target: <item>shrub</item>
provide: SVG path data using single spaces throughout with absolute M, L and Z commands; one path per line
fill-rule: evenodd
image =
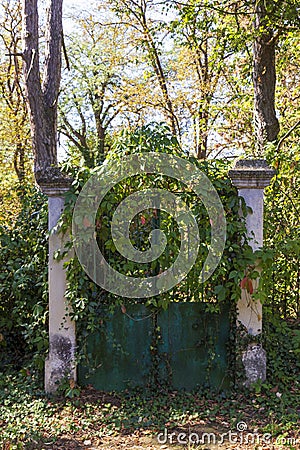
M 45 350 L 47 346 L 47 308 L 48 304 L 47 291 L 47 256 L 48 252 L 47 235 L 47 207 L 46 198 L 35 187 L 27 189 L 22 198 L 22 208 L 15 221 L 8 224 L 0 225 L 0 323 L 1 351 L 0 364 L 20 363 L 25 354 L 30 358 L 34 357 L 34 362 L 42 369 Z

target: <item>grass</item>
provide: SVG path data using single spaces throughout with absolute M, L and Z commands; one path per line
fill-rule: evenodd
M 299 421 L 299 392 L 296 385 L 283 389 L 273 388 L 266 384 L 258 387 L 255 392 L 219 394 L 197 391 L 192 393 L 178 392 L 169 392 L 149 389 L 118 393 L 109 393 L 97 392 L 91 387 L 72 392 L 80 394 L 73 398 L 65 398 L 62 394 L 51 398 L 44 393 L 39 375 L 33 371 L 25 370 L 17 372 L 11 370 L 0 374 L 0 446 L 1 450 L 22 449 L 59 449 L 134 448 L 139 449 L 180 448 L 275 448 L 300 448 Z M 272 447 L 253 444 L 249 446 L 245 443 L 240 447 L 238 443 L 228 442 L 228 433 L 226 447 L 193 445 L 187 441 L 185 445 L 178 446 L 178 434 L 183 433 L 190 437 L 192 433 L 201 437 L 203 432 L 213 433 L 219 438 L 222 433 L 239 432 L 242 422 L 248 427 L 242 434 L 248 433 L 271 434 Z M 167 442 L 157 442 L 157 433 L 163 433 L 168 429 Z M 241 433 L 236 437 L 240 441 Z

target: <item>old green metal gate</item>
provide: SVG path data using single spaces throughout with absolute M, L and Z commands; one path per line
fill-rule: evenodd
M 141 304 L 129 305 L 124 313 L 120 309 L 111 314 L 106 310 L 102 312 L 106 317 L 103 323 L 102 330 L 89 336 L 86 349 L 89 362 L 79 364 L 78 371 L 79 382 L 84 385 L 91 384 L 97 389 L 107 391 L 161 384 L 167 385 L 171 388 L 191 390 L 199 386 L 208 386 L 219 389 L 225 389 L 228 385 L 227 369 L 229 360 L 227 351 L 230 331 L 229 306 L 223 305 L 220 313 L 212 313 L 205 311 L 205 303 L 181 302 L 171 302 L 166 311 L 161 311 L 157 314 L 152 313 L 150 309 Z

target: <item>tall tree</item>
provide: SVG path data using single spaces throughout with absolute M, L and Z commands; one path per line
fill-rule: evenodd
M 278 53 L 275 61 L 275 53 L 283 42 L 287 32 L 291 33 L 291 18 L 294 14 L 291 7 L 286 13 L 286 0 L 275 1 L 276 8 L 265 2 L 259 11 L 260 3 L 237 2 L 210 0 L 170 0 L 167 6 L 173 9 L 165 11 L 166 5 L 152 0 L 127 1 L 115 0 L 109 2 L 102 0 L 100 12 L 95 10 L 85 15 L 84 31 L 75 30 L 81 36 L 74 39 L 75 45 L 67 44 L 71 69 L 63 86 L 62 121 L 61 130 L 80 151 L 92 155 L 91 162 L 96 153 L 102 154 L 106 136 L 128 123 L 129 126 L 163 119 L 168 123 L 186 151 L 193 152 L 200 158 L 213 157 L 244 152 L 261 155 L 266 141 L 273 140 L 277 132 L 278 122 L 275 112 L 275 91 L 276 71 L 280 67 L 282 55 Z M 281 98 L 277 98 L 276 110 L 280 113 L 281 122 L 285 92 L 293 92 L 279 85 L 282 93 Z M 253 119 L 254 99 L 257 138 L 253 139 L 254 123 Z M 159 77 L 154 62 L 158 57 L 162 73 Z M 259 151 L 254 151 L 254 141 L 261 142 Z M 279 83 L 283 81 L 282 73 L 278 73 Z M 171 102 L 171 111 L 165 98 Z M 176 126 L 172 127 L 171 116 Z M 252 49 L 254 40 L 254 56 Z M 253 80 L 255 91 L 253 96 Z
M 146 52 L 148 60 L 154 73 L 161 92 L 161 110 L 172 131 L 174 136 L 180 137 L 179 123 L 177 118 L 172 99 L 169 90 L 169 86 L 167 74 L 162 59 L 161 45 L 162 43 L 162 35 L 160 32 L 161 21 L 152 19 L 156 14 L 156 3 L 151 0 L 112 0 L 111 3 L 113 9 L 121 19 L 121 24 L 132 28 L 138 36 L 138 45 Z
M 26 100 L 23 89 L 24 85 L 23 81 L 21 51 L 21 6 L 19 0 L 4 0 L 0 6 L 0 221 L 12 225 L 17 216 L 22 204 L 25 190 L 32 181 L 32 167 L 33 157 L 31 148 L 30 129 Z
M 276 141 L 280 128 L 275 108 L 276 78 L 276 50 L 282 39 L 284 42 L 289 34 L 295 32 L 298 34 L 300 22 L 299 8 L 299 4 L 298 0 L 258 0 L 255 4 L 255 34 L 253 50 L 253 74 L 255 105 L 255 123 L 257 146 L 260 153 L 262 153 L 267 142 L 272 142 Z
M 35 177 L 38 183 L 42 181 L 47 175 L 49 169 L 57 164 L 57 109 L 59 89 L 61 77 L 61 61 L 62 35 L 63 31 L 62 24 L 62 6 L 63 0 L 50 0 L 46 21 L 46 40 L 44 60 L 44 67 L 41 81 L 40 65 L 41 66 L 39 42 L 39 29 L 38 0 L 23 0 L 22 7 L 23 41 L 23 53 L 25 84 L 29 108 L 32 139 L 34 154 L 34 169 Z
M 5 0 L 1 6 L 0 39 L 0 47 L 2 51 L 0 62 L 0 89 L 1 93 L 0 108 L 1 122 L 2 124 L 0 132 L 0 154 L 5 152 L 5 158 L 8 163 L 12 163 L 20 185 L 24 183 L 28 168 L 28 163 L 31 157 L 29 138 L 28 114 L 27 109 L 26 100 L 23 93 L 23 82 L 21 62 L 21 50 L 20 46 L 21 42 L 21 7 L 18 1 L 11 1 Z
M 68 50 L 69 69 L 63 74 L 59 113 L 59 132 L 66 136 L 70 143 L 70 148 L 76 148 L 83 157 L 87 165 L 92 167 L 103 160 L 108 146 L 107 133 L 111 131 L 114 123 L 116 128 L 123 120 L 122 114 L 129 105 L 130 93 L 130 86 L 125 75 L 128 65 L 129 55 L 123 38 L 116 25 L 100 25 L 93 17 L 89 16 L 75 21 L 77 31 L 66 38 L 66 43 Z M 130 104 L 133 113 L 134 105 Z
M 236 36 L 238 31 L 234 13 L 234 5 L 230 4 L 225 8 L 223 4 L 214 0 L 190 0 L 182 1 L 172 0 L 172 4 L 176 13 L 175 19 L 171 21 L 171 28 L 179 49 L 185 49 L 184 57 L 178 67 L 183 64 L 186 75 L 186 80 L 189 75 L 193 81 L 190 85 L 191 89 L 189 93 L 183 88 L 184 100 L 192 117 L 195 137 L 196 151 L 198 159 L 205 159 L 211 154 L 211 142 L 213 134 L 218 135 L 219 144 L 222 140 L 217 128 L 217 120 L 221 117 L 224 122 L 224 112 L 227 103 L 236 97 L 237 85 L 236 80 L 233 94 L 233 77 L 228 84 L 229 70 L 236 63 L 233 59 L 233 55 L 237 54 L 242 55 L 241 49 L 242 45 L 237 42 Z M 238 39 L 243 42 L 241 32 Z
M 279 122 L 276 116 L 275 105 L 276 69 L 275 62 L 276 36 L 269 22 L 269 16 L 267 12 L 267 4 L 271 1 L 260 0 L 255 3 L 255 30 L 256 34 L 253 47 L 253 70 L 255 121 L 256 136 L 259 153 L 263 153 L 264 148 L 266 143 L 275 141 L 279 131 Z

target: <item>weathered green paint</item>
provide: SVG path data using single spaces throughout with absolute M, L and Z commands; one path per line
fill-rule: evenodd
M 94 373 L 89 373 L 88 368 L 80 364 L 78 368 L 78 375 L 80 384 L 91 384 L 98 390 L 121 390 L 132 387 L 148 385 L 153 379 L 153 372 L 154 368 L 151 351 L 152 339 L 154 327 L 158 325 L 160 338 L 157 345 L 159 363 L 156 378 L 160 383 L 167 383 L 175 389 L 182 389 L 191 390 L 200 385 L 208 385 L 219 388 L 225 388 L 228 383 L 226 376 L 227 365 L 226 344 L 229 338 L 230 327 L 229 322 L 229 308 L 225 306 L 220 314 L 209 313 L 205 312 L 205 303 L 171 303 L 166 311 L 161 311 L 158 315 L 156 325 L 150 310 L 140 304 L 127 306 L 126 315 L 119 310 L 110 315 L 106 312 L 107 318 L 103 327 L 103 331 L 90 335 L 88 340 L 87 351 L 93 364 L 98 366 Z
M 87 351 L 93 364 L 97 366 L 96 372 L 90 374 L 87 367 L 79 363 L 78 372 L 78 377 L 81 384 L 92 384 L 96 389 L 109 391 L 112 390 L 121 390 L 132 387 L 147 385 L 151 364 L 150 349 L 152 334 L 152 318 L 147 308 L 143 305 L 138 304 L 129 306 L 126 314 L 123 314 L 120 309 L 111 314 L 105 311 L 106 320 L 102 332 L 94 333 L 89 336 L 87 347 Z
M 205 313 L 205 303 L 172 303 L 169 308 L 158 316 L 158 325 L 161 330 L 162 339 L 158 348 L 159 354 L 163 355 L 161 366 L 161 379 L 168 379 L 173 389 L 183 389 L 191 390 L 200 385 L 207 385 L 217 388 L 224 388 L 229 384 L 226 377 L 227 361 L 226 343 L 228 342 L 230 329 L 229 320 L 229 307 L 223 307 L 221 314 Z

